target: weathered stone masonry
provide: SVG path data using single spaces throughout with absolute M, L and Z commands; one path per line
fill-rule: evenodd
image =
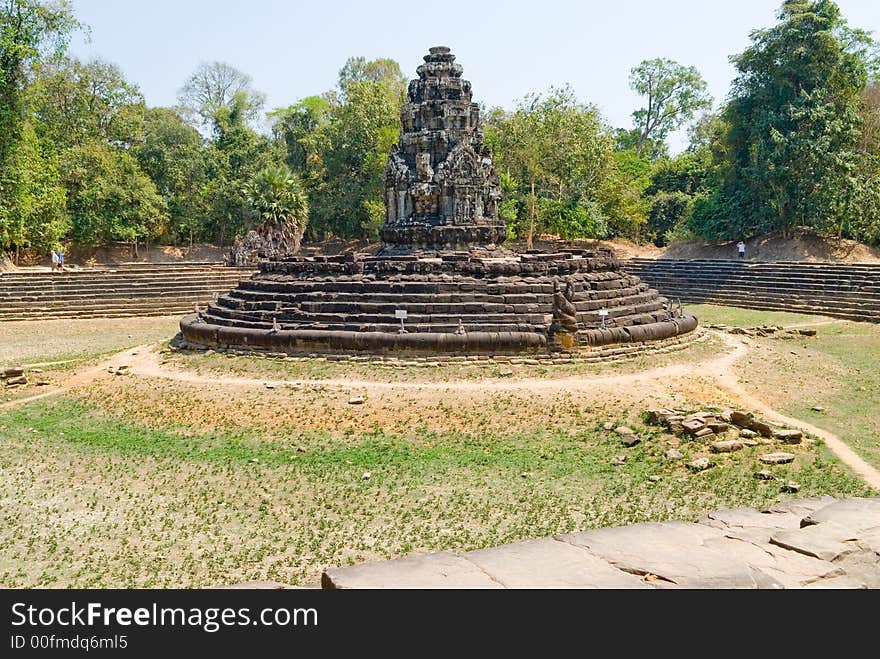
M 462 69 L 447 47 L 434 47 L 418 70 L 419 78 L 410 83 L 407 103 L 403 110 L 400 144 L 392 150 L 386 171 L 386 220 L 381 234 L 386 245 L 374 255 L 351 253 L 333 257 L 279 257 L 260 262 L 258 273 L 198 313 L 181 320 L 181 331 L 190 345 L 293 353 L 346 352 L 486 355 L 571 350 L 577 347 L 662 340 L 689 332 L 697 327 L 696 317 L 671 309 L 667 300 L 635 276 L 624 274 L 610 249 L 512 253 L 501 247 L 507 231 L 496 210 L 501 194 L 491 155 L 484 143 L 478 106 L 472 102 L 470 83 L 461 78 Z M 397 311 L 407 312 L 402 325 Z

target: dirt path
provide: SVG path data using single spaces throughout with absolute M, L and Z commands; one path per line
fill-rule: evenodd
M 830 450 L 868 484 L 880 492 L 880 472 L 864 460 L 835 434 L 817 427 L 802 420 L 784 415 L 757 398 L 748 393 L 742 385 L 733 369 L 729 369 L 716 375 L 719 385 L 742 403 L 744 407 L 754 410 L 768 418 L 791 427 L 797 428 L 822 438 Z M 729 345 L 743 345 L 736 337 L 722 334 L 722 339 Z
M 0 404 L 0 412 L 17 406 L 63 393 L 75 387 L 89 383 L 104 375 L 108 375 L 108 368 L 117 367 L 127 363 L 136 355 L 149 350 L 151 346 L 147 344 L 126 350 L 115 354 L 100 363 L 81 372 L 70 375 L 63 386 L 49 388 L 38 394 L 13 400 Z M 47 365 L 53 363 L 68 363 L 66 362 L 48 362 L 40 365 Z M 30 368 L 37 365 L 30 365 L 26 368 Z
M 244 387 L 329 387 L 346 389 L 389 390 L 397 389 L 420 390 L 495 391 L 525 391 L 529 392 L 563 390 L 574 391 L 600 388 L 619 391 L 635 384 L 643 384 L 658 392 L 668 393 L 668 380 L 676 378 L 707 377 L 742 407 L 756 411 L 772 420 L 801 429 L 822 438 L 830 450 L 870 486 L 880 491 L 880 471 L 867 463 L 836 435 L 801 420 L 783 415 L 747 392 L 738 379 L 734 365 L 750 351 L 750 346 L 739 337 L 720 332 L 711 332 L 723 340 L 729 350 L 720 356 L 694 363 L 673 364 L 637 373 L 543 379 L 534 378 L 469 380 L 440 382 L 391 382 L 339 379 L 283 380 L 234 376 L 208 376 L 161 364 L 155 346 L 143 345 L 116 354 L 92 368 L 70 377 L 65 385 L 36 395 L 0 404 L 0 411 L 65 392 L 74 387 L 86 384 L 108 374 L 108 368 L 127 365 L 133 375 L 196 384 Z
M 575 376 L 563 378 L 514 378 L 504 379 L 492 378 L 436 382 L 385 382 L 376 380 L 320 379 L 280 380 L 275 379 L 203 375 L 160 364 L 155 350 L 143 350 L 126 362 L 135 375 L 166 379 L 192 384 L 215 384 L 250 387 L 266 385 L 296 387 L 315 386 L 344 388 L 393 389 L 446 389 L 487 391 L 544 390 L 573 390 L 603 386 L 627 385 L 636 383 L 691 375 L 696 367 L 701 371 L 725 371 L 748 350 L 744 344 L 737 344 L 729 353 L 701 362 L 669 365 L 637 373 L 588 376 Z

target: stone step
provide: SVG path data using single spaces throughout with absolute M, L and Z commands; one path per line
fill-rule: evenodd
M 640 276 L 644 273 L 649 273 L 655 276 L 679 277 L 689 279 L 697 278 L 718 279 L 728 281 L 735 280 L 803 283 L 824 283 L 832 285 L 853 285 L 857 286 L 876 285 L 880 282 L 877 277 L 855 276 L 840 274 L 831 274 L 819 275 L 812 273 L 801 273 L 797 272 L 783 273 L 767 273 L 742 271 L 726 272 L 715 272 L 703 270 L 670 270 L 628 267 L 627 272 Z
M 301 329 L 360 332 L 381 332 L 395 334 L 401 329 L 399 323 L 372 323 L 342 322 L 344 323 L 326 324 L 316 323 L 305 326 L 282 323 L 282 329 Z M 480 321 L 474 323 L 464 322 L 465 331 L 494 332 L 524 332 L 545 333 L 547 329 L 547 324 L 509 323 L 487 323 Z M 407 322 L 406 328 L 409 333 L 416 333 L 435 332 L 454 334 L 460 326 L 457 321 L 449 324 L 438 323 L 424 324 Z M 223 320 L 225 325 L 235 327 L 269 331 L 272 327 L 272 323 L 246 323 L 242 321 L 235 321 Z M 205 320 L 209 322 L 213 319 L 208 315 Z
M 658 282 L 658 289 L 668 297 L 678 297 L 689 294 L 710 294 L 731 295 L 742 297 L 759 297 L 763 299 L 794 300 L 811 301 L 832 306 L 851 306 L 872 308 L 880 308 L 880 296 L 874 296 L 864 293 L 840 294 L 824 294 L 820 292 L 802 291 L 782 292 L 763 289 L 752 289 L 745 287 L 712 286 L 703 284 L 681 285 L 670 285 Z
M 231 282 L 237 282 L 243 277 L 232 273 L 213 273 L 199 274 L 195 273 L 183 276 L 178 275 L 163 277 L 153 277 L 131 278 L 120 276 L 107 277 L 83 280 L 62 279 L 33 283 L 23 282 L 0 282 L 0 291 L 13 292 L 25 291 L 58 290 L 88 286 L 92 287 L 129 286 L 140 286 L 170 283 L 181 283 L 211 280 Z
M 711 303 L 749 308 L 814 313 L 854 320 L 880 322 L 880 265 L 814 264 L 787 262 L 763 263 L 742 263 L 734 261 L 688 260 L 659 260 L 635 259 L 622 263 L 625 270 L 640 277 L 667 297 L 694 303 Z
M 797 269 L 822 271 L 829 270 L 837 271 L 880 272 L 880 264 L 874 263 L 841 263 L 794 261 L 763 261 L 707 259 L 662 259 L 632 258 L 620 260 L 622 264 L 640 264 L 660 267 L 679 266 L 683 267 L 690 266 L 709 267 L 723 269 L 747 268 L 752 269 Z
M 848 278 L 826 278 L 808 277 L 798 278 L 781 276 L 777 277 L 758 276 L 739 273 L 735 275 L 719 275 L 712 273 L 697 272 L 691 273 L 654 271 L 633 269 L 628 271 L 640 277 L 650 277 L 652 281 L 665 280 L 686 282 L 691 281 L 716 281 L 730 283 L 747 283 L 756 285 L 819 288 L 824 288 L 848 290 L 858 290 L 868 287 L 876 290 L 880 283 L 874 280 L 856 280 Z
M 860 306 L 865 305 L 875 305 L 880 303 L 880 296 L 875 297 L 867 294 L 835 294 L 827 295 L 811 291 L 784 292 L 761 290 L 755 290 L 744 287 L 728 287 L 721 285 L 715 286 L 707 285 L 702 283 L 686 285 L 665 285 L 661 282 L 657 288 L 669 297 L 673 297 L 683 294 L 708 294 L 731 295 L 741 297 L 758 297 L 769 300 L 777 300 L 812 301 L 833 306 L 844 305 Z
M 105 318 L 140 317 L 169 316 L 181 316 L 192 311 L 192 305 L 180 306 L 182 307 L 166 306 L 159 306 L 145 309 L 113 308 L 90 310 L 75 312 L 70 310 L 60 311 L 54 311 L 37 314 L 22 313 L 18 315 L 0 316 L 0 321 L 4 322 L 77 319 Z

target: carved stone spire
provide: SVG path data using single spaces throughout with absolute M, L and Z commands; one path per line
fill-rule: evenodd
M 380 234 L 386 245 L 383 251 L 402 252 L 420 249 L 441 249 L 468 250 L 480 247 L 491 248 L 501 244 L 506 237 L 506 227 L 497 214 L 502 194 L 490 151 L 484 140 L 479 108 L 472 100 L 471 83 L 461 78 L 463 70 L 448 47 L 432 47 L 417 70 L 419 77 L 408 84 L 408 99 L 401 114 L 402 126 L 399 144 L 393 147 L 386 167 L 385 186 L 386 220 Z

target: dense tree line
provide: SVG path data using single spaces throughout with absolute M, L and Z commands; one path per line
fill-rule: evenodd
M 114 64 L 99 60 L 82 62 L 65 54 L 70 35 L 81 28 L 66 0 L 0 0 L 0 250 L 46 249 L 68 239 L 87 245 L 151 241 L 179 244 L 207 241 L 229 244 L 235 235 L 266 223 L 284 224 L 297 245 L 300 237 L 376 238 L 383 216 L 383 173 L 388 153 L 398 134 L 407 80 L 396 61 L 353 57 L 343 65 L 334 89 L 270 111 L 248 75 L 222 62 L 204 63 L 182 84 L 176 108 L 148 108 L 140 91 Z M 800 225 L 869 242 L 880 242 L 880 88 L 875 45 L 866 33 L 849 27 L 831 0 L 785 0 L 772 27 L 752 32 L 750 48 L 732 58 L 738 73 L 728 97 L 715 112 L 698 69 L 661 58 L 644 61 L 632 69 L 629 84 L 645 101 L 633 114 L 632 128 L 611 128 L 594 105 L 579 100 L 569 86 L 526 96 L 511 110 L 492 108 L 484 111 L 486 138 L 492 147 L 506 195 L 500 210 L 512 236 L 531 241 L 544 232 L 567 238 L 622 237 L 659 244 L 681 237 L 739 238 L 778 230 L 787 235 Z M 687 125 L 691 146 L 671 157 L 665 144 L 669 133 Z

